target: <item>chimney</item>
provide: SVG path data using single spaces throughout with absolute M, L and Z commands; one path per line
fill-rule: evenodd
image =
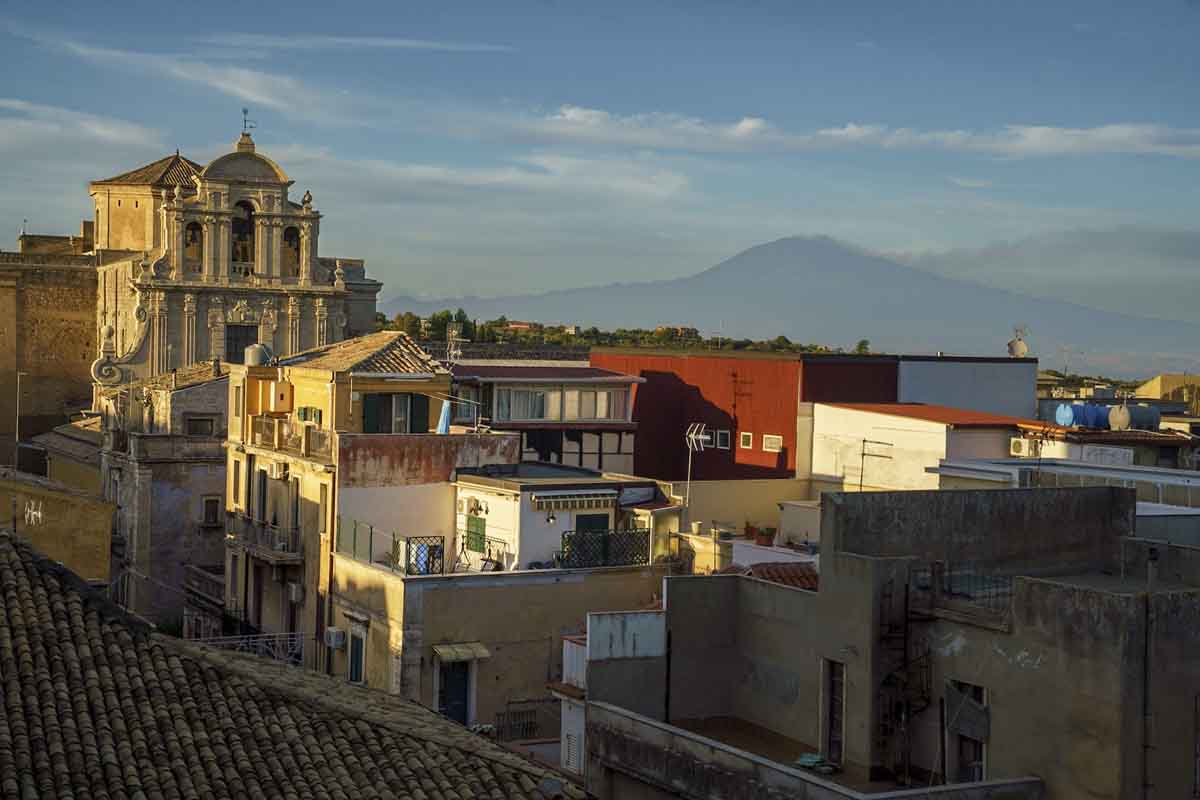
M 1150 547 L 1147 558 L 1147 591 L 1151 592 L 1155 591 L 1158 580 L 1159 566 L 1159 557 L 1157 547 Z
M 220 359 L 216 357 L 211 359 L 212 371 L 212 378 L 220 377 L 221 374 Z

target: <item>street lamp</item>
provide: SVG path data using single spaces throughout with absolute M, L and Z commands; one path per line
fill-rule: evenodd
M 16 374 L 16 397 L 13 452 L 13 468 L 15 472 L 19 469 L 18 462 L 20 437 L 21 389 L 21 377 L 29 374 L 19 370 Z

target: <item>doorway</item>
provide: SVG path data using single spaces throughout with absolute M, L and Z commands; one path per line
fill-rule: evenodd
M 441 664 L 440 668 L 439 695 L 438 705 L 441 714 L 464 725 L 468 724 L 468 705 L 470 682 L 470 661 L 455 661 Z

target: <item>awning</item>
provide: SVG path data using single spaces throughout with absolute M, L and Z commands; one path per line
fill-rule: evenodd
M 433 646 L 434 654 L 444 663 L 478 660 L 490 658 L 490 653 L 484 644 L 480 642 L 459 643 L 438 644 Z
M 581 489 L 572 491 L 550 491 L 536 492 L 532 498 L 532 506 L 538 510 L 563 510 L 608 508 L 616 505 L 618 493 L 615 489 L 608 489 L 586 490 Z

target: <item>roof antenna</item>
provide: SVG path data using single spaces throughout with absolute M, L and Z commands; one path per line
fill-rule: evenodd
M 20 234 L 20 236 L 26 236 L 26 228 L 28 220 L 23 218 Z
M 249 110 L 245 107 L 242 108 L 243 124 L 243 133 L 248 132 L 249 130 L 257 127 L 256 122 L 248 119 Z

